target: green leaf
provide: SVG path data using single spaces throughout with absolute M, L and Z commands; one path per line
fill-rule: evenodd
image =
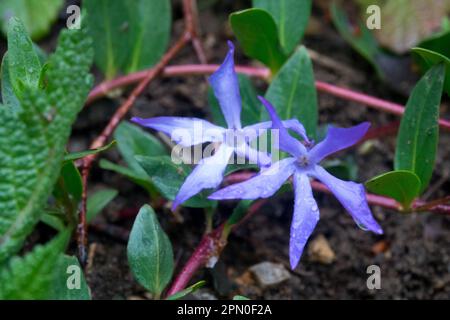
M 405 112 L 402 118 L 397 138 L 395 158 L 394 164 L 395 170 L 408 170 L 413 172 L 420 178 L 421 184 L 421 193 L 425 190 L 428 185 L 432 175 L 437 148 L 439 131 L 438 123 L 439 115 L 439 109 L 442 93 L 444 78 L 444 67 L 442 63 L 433 67 L 422 77 L 413 90 L 410 96 L 406 106 Z
M 250 299 L 244 296 L 240 295 L 237 295 L 233 297 L 233 300 L 242 300 L 242 301 L 246 300 L 250 300 Z
M 136 156 L 136 159 L 142 167 L 145 170 L 151 181 L 165 198 L 170 200 L 174 200 L 180 188 L 187 176 L 191 173 L 191 169 L 187 165 L 174 163 L 169 156 L 150 157 L 144 156 Z M 215 202 L 209 200 L 201 193 L 193 197 L 184 203 L 183 206 L 192 207 L 211 207 Z
M 126 2 L 119 0 L 84 0 L 83 5 L 90 14 L 87 18 L 91 35 L 94 40 L 95 56 L 95 63 L 103 72 L 107 79 L 111 79 L 120 72 L 131 72 L 150 67 L 160 59 L 167 47 L 170 35 L 171 17 L 171 8 L 169 0 L 135 0 L 131 2 Z
M 119 191 L 112 189 L 105 189 L 96 192 L 88 198 L 87 203 L 87 222 L 90 223 L 117 195 Z
M 129 45 L 130 31 L 130 18 L 127 13 L 128 12 L 127 3 L 119 0 L 83 0 L 83 7 L 89 14 L 87 18 L 88 28 L 94 44 L 95 58 L 95 65 L 104 73 L 107 80 L 114 78 L 125 66 L 130 53 Z
M 38 245 L 29 253 L 22 257 L 13 257 L 8 263 L 4 265 L 0 271 L 0 300 L 17 300 L 28 299 L 39 300 L 52 298 L 52 286 L 55 272 L 60 254 L 65 248 L 69 234 L 65 233 L 60 235 L 44 246 Z
M 70 196 L 74 203 L 78 203 L 81 199 L 82 193 L 82 180 L 81 175 L 74 163 L 70 161 L 63 164 L 61 170 L 60 176 L 53 192 L 56 199 L 63 199 L 66 195 Z
M 273 73 L 276 73 L 283 64 L 286 59 L 286 57 L 280 46 L 278 35 L 277 27 L 272 17 L 267 11 L 254 8 L 236 12 L 231 14 L 229 18 L 231 26 L 236 37 L 242 46 L 245 53 L 249 56 L 260 61 L 270 68 Z
M 408 209 L 413 200 L 419 195 L 421 183 L 419 177 L 413 172 L 405 170 L 399 170 L 397 171 L 392 171 L 376 176 L 365 183 L 366 188 L 370 191 L 377 194 L 390 197 L 398 201 L 406 209 Z
M 9 68 L 8 68 L 11 84 L 15 94 L 20 99 L 23 94 L 23 90 L 32 89 L 38 88 L 41 69 L 41 66 L 39 58 L 34 49 L 33 43 L 26 32 L 24 25 L 16 18 L 11 18 L 8 23 L 8 60 Z
M 331 12 L 333 23 L 340 34 L 352 47 L 356 51 L 368 61 L 374 68 L 381 79 L 385 78 L 384 71 L 378 66 L 378 60 L 384 55 L 375 38 L 371 31 L 367 28 L 365 24 L 361 22 L 358 26 L 360 31 L 357 33 L 353 32 L 345 11 L 333 2 L 331 6 Z
M 135 159 L 135 155 L 152 156 L 168 155 L 168 152 L 164 145 L 156 138 L 139 127 L 126 121 L 123 121 L 114 132 L 114 137 L 117 142 L 119 151 L 127 164 L 133 172 L 137 173 L 138 176 L 145 177 L 148 175 L 146 173 Z
M 132 170 L 126 167 L 121 166 L 104 159 L 102 159 L 99 164 L 100 168 L 112 171 L 124 176 L 145 189 L 148 193 L 152 193 L 154 188 L 151 183 L 149 178 L 145 172 L 145 176 L 140 175 Z
M 8 54 L 6 52 L 2 60 L 1 71 L 1 85 L 2 103 L 6 106 L 10 107 L 14 110 L 18 110 L 20 107 L 20 103 L 15 94 L 10 80 L 10 76 L 8 58 L 7 59 Z
M 131 231 L 127 249 L 128 255 L 128 259 L 132 272 L 139 283 L 152 293 L 159 296 L 171 279 L 174 267 L 172 246 L 170 240 L 162 229 L 152 208 L 145 204 L 140 210 L 137 216 Z
M 2 214 L 0 218 L 0 263 L 6 260 L 10 255 L 19 250 L 23 241 L 32 230 L 42 214 L 48 198 L 59 175 L 66 144 L 71 131 L 71 126 L 84 103 L 92 83 L 92 78 L 89 73 L 92 56 L 90 40 L 82 29 L 78 30 L 65 30 L 61 32 L 58 46 L 55 54 L 50 57 L 45 90 L 25 90 L 21 99 L 21 110 L 14 112 L 7 108 L 0 107 L 0 178 L 0 210 Z
M 114 140 L 108 144 L 102 147 L 79 152 L 70 153 L 65 155 L 64 157 L 64 161 L 71 161 L 83 158 L 87 156 L 100 153 L 108 150 L 115 145 L 116 141 Z
M 78 260 L 75 256 L 71 256 L 60 254 L 56 272 L 54 272 L 53 293 L 52 299 L 61 300 L 91 300 L 90 291 L 83 272 Z
M 286 53 L 289 54 L 292 52 L 303 36 L 306 29 L 311 12 L 312 4 L 312 0 L 304 0 L 300 1 L 296 0 L 280 0 L 276 1 L 270 0 L 253 0 L 253 7 L 264 9 L 271 14 L 275 21 L 278 28 L 278 33 L 281 45 Z
M 431 37 L 426 39 L 417 45 L 417 47 L 427 49 L 438 53 L 446 57 L 450 58 L 450 46 L 448 46 L 448 43 L 450 43 L 450 30 L 446 30 L 444 31 L 436 34 Z
M 450 54 L 446 56 L 438 52 L 435 52 L 427 49 L 421 48 L 411 48 L 412 52 L 414 53 L 416 58 L 419 62 L 421 69 L 425 71 L 430 69 L 433 66 L 440 63 L 445 63 L 445 74 L 444 89 L 450 96 Z
M 40 220 L 47 225 L 60 232 L 63 232 L 67 227 L 65 223 L 65 212 L 62 212 L 55 210 L 51 211 L 47 211 L 42 215 Z
M 352 156 L 348 156 L 343 159 L 338 159 L 326 160 L 322 162 L 322 166 L 331 174 L 343 180 L 350 180 L 355 181 L 358 177 L 358 167 L 355 160 Z
M 166 300 L 178 300 L 186 296 L 187 295 L 192 293 L 196 291 L 202 287 L 206 284 L 206 281 L 202 280 L 190 286 L 185 289 L 178 292 L 166 298 Z
M 50 30 L 51 25 L 56 21 L 58 14 L 64 3 L 64 0 L 42 0 L 38 1 L 28 0 L 2 0 L 0 3 L 0 22 L 4 33 L 6 33 L 7 25 L 8 20 L 12 17 L 15 16 L 22 20 L 28 32 L 33 40 L 38 40 L 46 35 Z
M 254 200 L 241 200 L 235 208 L 230 216 L 227 221 L 226 224 L 228 228 L 236 224 L 242 220 L 245 216 L 247 214 L 248 210 L 252 204 L 253 204 Z
M 257 123 L 260 119 L 261 105 L 257 97 L 257 93 L 249 78 L 244 75 L 238 75 L 241 99 L 242 99 L 242 107 L 241 118 L 242 126 L 246 126 Z M 227 126 L 219 104 L 217 100 L 211 87 L 208 87 L 208 102 L 211 108 L 212 118 L 213 116 L 214 123 L 223 127 Z
M 130 40 L 131 46 L 124 49 L 129 51 L 129 60 L 125 71 L 129 73 L 148 68 L 158 62 L 166 50 L 170 39 L 171 19 L 171 4 L 170 0 L 135 0 L 132 2 L 127 3 L 130 17 Z
M 282 68 L 271 83 L 265 96 L 275 107 L 281 119 L 289 119 L 296 118 L 304 125 L 308 135 L 315 139 L 317 130 L 318 114 L 317 97 L 312 64 L 306 49 L 302 46 L 295 52 Z M 268 119 L 267 112 L 263 112 L 263 119 Z

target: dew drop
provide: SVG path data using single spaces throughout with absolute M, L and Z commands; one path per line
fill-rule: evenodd
M 357 226 L 362 230 L 365 231 L 369 231 L 369 230 L 365 225 L 360 222 L 356 221 Z

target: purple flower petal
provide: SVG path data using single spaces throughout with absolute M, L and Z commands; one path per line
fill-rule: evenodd
M 229 51 L 223 63 L 215 73 L 211 75 L 209 79 L 215 95 L 221 107 L 224 116 L 229 128 L 237 129 L 241 129 L 240 113 L 241 115 L 241 99 L 239 89 L 239 82 L 234 67 L 234 47 L 233 43 L 228 41 Z
M 222 183 L 224 171 L 233 152 L 233 150 L 225 145 L 221 145 L 213 156 L 201 160 L 184 182 L 179 191 L 173 203 L 172 210 L 175 210 L 179 205 L 204 189 L 215 188 Z
M 297 172 L 294 175 L 294 181 L 295 197 L 294 212 L 291 226 L 290 239 L 290 247 L 289 251 L 291 268 L 295 269 L 302 255 L 302 253 L 306 243 L 319 220 L 319 212 L 317 204 L 313 196 L 309 179 L 307 175 L 303 173 Z
M 293 130 L 295 132 L 301 136 L 306 142 L 310 142 L 310 141 L 307 136 L 306 131 L 303 125 L 296 119 L 292 119 L 288 120 L 283 120 L 282 123 L 285 128 Z M 266 122 L 262 122 L 252 125 L 250 125 L 244 128 L 244 131 L 255 132 L 258 136 L 265 132 L 265 130 L 272 128 L 272 121 L 264 121 Z
M 254 177 L 246 181 L 232 185 L 217 191 L 210 195 L 209 199 L 219 200 L 228 199 L 248 199 L 267 198 L 273 195 L 293 173 L 295 169 L 294 161 L 297 161 L 293 158 L 288 158 L 275 163 L 270 167 L 266 169 Z
M 271 163 L 271 157 L 267 153 L 256 150 L 247 144 L 246 143 L 242 143 L 237 146 L 235 150 L 236 154 L 241 157 L 248 159 L 250 164 L 257 164 L 260 166 L 264 166 L 262 167 L 269 166 Z
M 309 157 L 312 162 L 317 163 L 329 155 L 341 150 L 349 147 L 353 145 L 359 141 L 365 134 L 370 126 L 370 122 L 365 122 L 356 126 L 348 128 L 338 128 L 330 126 L 327 134 L 326 138 L 310 150 Z
M 294 137 L 290 136 L 287 130 L 283 125 L 282 121 L 279 118 L 273 106 L 267 100 L 260 96 L 259 95 L 259 99 L 263 104 L 266 108 L 271 118 L 272 122 L 272 128 L 279 130 L 279 146 L 280 150 L 286 151 L 295 157 L 299 157 L 307 153 L 306 147 L 296 139 Z
M 164 132 L 170 136 L 172 140 L 184 146 L 190 146 L 206 142 L 218 142 L 222 141 L 225 130 L 224 128 L 217 126 L 205 120 L 197 118 L 177 117 L 157 117 L 145 119 L 134 117 L 131 121 L 152 129 Z
M 379 234 L 383 233 L 382 229 L 379 224 L 375 221 L 367 202 L 365 189 L 362 184 L 355 183 L 350 181 L 343 181 L 333 176 L 320 166 L 316 165 L 314 169 L 309 174 L 321 181 L 327 186 L 353 218 L 360 228 L 367 229 Z

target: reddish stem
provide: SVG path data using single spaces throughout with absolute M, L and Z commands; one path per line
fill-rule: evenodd
M 379 110 L 398 115 L 404 114 L 404 106 L 368 95 L 320 81 L 316 81 L 316 86 L 317 90 L 351 101 L 357 102 Z M 137 82 L 145 75 L 145 71 L 142 71 L 112 80 L 101 84 L 94 88 L 90 94 L 87 103 L 88 104 L 99 98 L 105 96 L 110 91 L 116 88 L 125 86 Z M 163 70 L 162 74 L 166 76 L 197 75 L 212 74 L 220 65 L 213 65 L 189 65 L 173 66 L 167 67 Z M 246 66 L 236 66 L 236 72 L 259 78 L 269 79 L 270 75 L 270 71 L 266 68 L 258 68 Z M 450 121 L 443 119 L 439 119 L 439 126 L 446 131 L 450 131 Z
M 188 284 L 191 279 L 198 270 L 206 265 L 208 261 L 211 257 L 220 255 L 220 252 L 223 248 L 225 244 L 221 240 L 221 236 L 223 228 L 223 224 L 221 226 L 211 232 L 211 233 L 204 235 L 201 241 L 195 250 L 173 282 L 166 295 L 168 297 L 184 289 Z

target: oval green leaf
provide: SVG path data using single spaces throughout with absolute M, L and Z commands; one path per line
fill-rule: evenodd
M 276 73 L 283 64 L 286 59 L 286 57 L 281 48 L 279 41 L 277 27 L 271 15 L 265 10 L 254 8 L 232 13 L 229 18 L 231 26 L 236 37 L 242 46 L 245 53 L 252 58 L 260 61 L 271 69 L 272 73 Z
M 162 229 L 152 208 L 145 204 L 140 210 L 137 216 L 131 231 L 127 249 L 128 259 L 132 272 L 139 283 L 152 293 L 159 296 L 171 279 L 174 265 L 173 260 L 173 253 L 170 240 Z
M 439 114 L 439 108 L 442 94 L 445 71 L 443 63 L 432 67 L 419 81 L 413 90 L 410 96 L 406 106 L 405 112 L 402 118 L 399 131 L 397 138 L 394 166 L 395 170 L 408 170 L 414 172 L 419 178 L 421 182 L 421 192 L 423 192 L 428 185 L 433 171 L 437 149 L 439 130 L 438 124 Z
M 450 56 L 445 56 L 441 53 L 430 50 L 423 48 L 412 48 L 411 50 L 415 55 L 422 70 L 429 70 L 433 66 L 442 62 L 445 64 L 445 74 L 444 89 L 449 96 L 450 94 Z
M 408 209 L 413 200 L 419 195 L 421 184 L 419 177 L 413 172 L 405 170 L 399 170 L 397 171 L 392 171 L 376 176 L 365 183 L 366 188 L 370 191 L 377 194 L 390 197 L 398 201 L 406 209 Z
M 87 17 L 91 37 L 94 38 L 95 62 L 105 75 L 107 79 L 111 79 L 120 72 L 127 73 L 150 67 L 160 59 L 167 47 L 170 35 L 171 19 L 171 8 L 169 0 L 136 0 L 132 1 L 110 0 L 84 0 L 83 4 L 89 13 Z
M 271 14 L 276 23 L 281 46 L 288 55 L 292 52 L 303 36 L 306 29 L 311 12 L 312 2 L 311 0 L 304 0 L 300 1 L 296 0 L 279 0 L 275 1 L 271 0 L 253 0 L 253 7 L 264 9 Z

